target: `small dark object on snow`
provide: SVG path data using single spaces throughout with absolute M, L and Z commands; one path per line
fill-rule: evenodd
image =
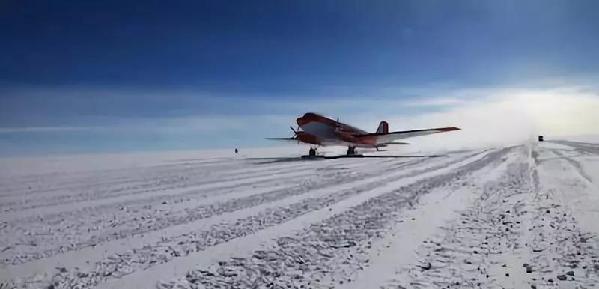
M 568 271 L 566 274 L 566 275 L 573 276 L 574 276 L 574 271 Z
M 538 137 L 538 141 L 541 142 L 545 141 L 544 140 L 544 136 L 540 135 Z
M 526 273 L 532 273 L 532 267 L 528 266 L 526 268 Z
M 430 270 L 432 267 L 432 265 L 429 261 L 426 266 L 419 266 L 423 269 L 421 270 Z
M 336 249 L 341 248 L 347 248 L 352 247 L 357 245 L 356 242 L 349 240 L 347 241 L 341 241 L 337 243 L 333 244 L 332 244 L 329 246 Z
M 567 279 L 566 275 L 559 275 L 558 274 L 557 279 L 563 281 Z
M 235 155 L 236 154 L 238 153 L 238 149 L 236 147 L 234 151 L 235 151 Z

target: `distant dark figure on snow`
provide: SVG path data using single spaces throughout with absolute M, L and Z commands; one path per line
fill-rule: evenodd
M 235 149 L 235 154 L 239 153 L 238 152 L 238 149 L 236 147 Z

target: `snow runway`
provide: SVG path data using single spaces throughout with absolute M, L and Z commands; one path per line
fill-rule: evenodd
M 177 158 L 93 171 L 55 171 L 0 177 L 0 278 L 8 288 L 424 288 L 456 287 L 513 288 L 549 287 L 562 288 L 588 288 L 597 281 L 596 237 L 599 231 L 593 221 L 599 201 L 597 189 L 599 152 L 594 144 L 563 142 L 451 153 L 437 158 L 363 159 L 346 159 L 288 162 L 267 162 L 229 158 Z

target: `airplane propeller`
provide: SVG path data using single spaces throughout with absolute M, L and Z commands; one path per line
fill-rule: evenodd
M 300 128 L 298 125 L 297 129 L 294 129 L 291 125 L 290 128 L 293 132 L 294 133 L 294 137 L 292 138 L 295 138 L 298 142 L 299 145 L 300 141 L 298 137 L 298 133 Z
M 266 138 L 270 140 L 288 141 L 297 141 L 298 145 L 300 142 L 300 141 L 298 137 L 300 127 L 298 126 L 297 130 L 296 128 L 295 130 L 291 125 L 290 128 L 294 134 L 292 137 L 286 138 Z

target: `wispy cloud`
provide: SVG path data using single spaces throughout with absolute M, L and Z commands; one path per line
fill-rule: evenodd
M 202 109 L 186 111 L 182 113 L 169 111 L 149 116 L 137 113 L 121 116 L 74 115 L 61 120 L 61 125 L 15 125 L 0 127 L 0 149 L 28 147 L 32 150 L 41 150 L 52 147 L 58 150 L 63 147 L 72 148 L 104 149 L 165 149 L 269 145 L 264 137 L 283 137 L 290 136 L 289 126 L 295 126 L 295 118 L 307 111 L 318 111 L 370 131 L 374 130 L 380 120 L 389 120 L 392 130 L 398 130 L 444 126 L 458 126 L 462 128 L 460 132 L 410 140 L 417 147 L 438 146 L 454 148 L 521 142 L 538 133 L 555 136 L 582 134 L 599 134 L 595 125 L 599 122 L 599 97 L 595 88 L 591 86 L 560 86 L 547 88 L 447 88 L 415 90 L 374 89 L 370 92 L 362 91 L 363 95 L 377 95 L 377 97 L 343 96 L 337 95 L 333 98 L 301 97 L 270 98 L 264 97 L 247 98 L 231 96 L 202 96 L 202 102 L 223 105 L 210 107 L 209 113 L 204 113 Z M 177 96 L 173 99 L 183 99 L 187 97 Z M 401 93 L 405 97 L 392 97 Z
M 402 103 L 402 105 L 410 107 L 440 107 L 453 106 L 466 103 L 466 100 L 455 97 L 427 97 L 424 98 L 408 100 Z

